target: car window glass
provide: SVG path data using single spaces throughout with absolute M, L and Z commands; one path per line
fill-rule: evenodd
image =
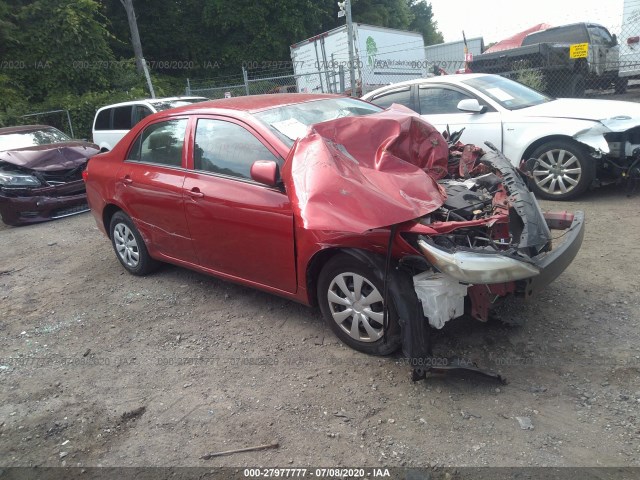
M 608 32 L 604 28 L 595 26 L 590 26 L 589 29 L 593 43 L 597 45 L 603 45 L 607 46 L 612 43 L 612 39 Z
M 455 90 L 444 88 L 419 88 L 419 98 L 421 114 L 426 115 L 435 114 L 461 113 L 456 107 L 460 101 L 471 97 Z
M 152 114 L 153 112 L 147 107 L 143 105 L 136 105 L 134 108 L 134 125 L 136 124 L 146 117 Z
M 121 107 L 114 108 L 113 123 L 113 130 L 127 130 L 131 129 L 132 125 L 132 121 L 131 117 L 132 111 L 132 106 L 125 106 Z
M 373 98 L 372 98 L 371 102 L 379 106 L 384 108 L 388 108 L 391 104 L 395 103 L 403 105 L 409 108 L 412 108 L 411 100 L 410 95 L 410 89 L 407 89 L 399 91 L 398 90 L 391 92 L 382 94 Z
M 184 140 L 187 123 L 187 119 L 180 119 L 156 123 L 148 126 L 136 140 L 129 152 L 128 160 L 171 166 L 181 166 Z
M 217 173 L 242 178 L 251 178 L 250 169 L 253 163 L 258 160 L 272 160 L 280 163 L 279 159 L 273 155 L 265 145 L 250 132 L 239 125 L 225 121 L 209 119 L 199 119 L 197 125 L 195 138 L 194 159 L 194 168 L 197 170 Z
M 98 115 L 96 119 L 95 126 L 95 130 L 110 130 L 110 119 L 111 109 L 106 109 L 101 111 Z

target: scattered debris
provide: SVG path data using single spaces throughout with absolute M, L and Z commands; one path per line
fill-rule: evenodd
M 526 430 L 533 430 L 535 426 L 533 426 L 530 418 L 528 417 L 515 417 L 519 424 L 521 429 Z
M 124 412 L 121 416 L 121 422 L 127 422 L 127 421 L 136 419 L 140 417 L 144 414 L 146 410 L 146 406 L 142 406 L 138 408 L 128 412 Z
M 477 419 L 483 418 L 480 416 L 470 412 L 460 411 L 460 413 L 463 418 L 463 419 L 467 420 L 471 418 L 479 418 Z
M 61 459 L 66 457 L 68 454 L 68 452 L 60 452 L 59 457 L 60 459 L 61 457 Z
M 335 415 L 334 416 L 342 418 L 344 422 L 348 422 L 351 420 L 350 416 L 343 412 L 337 412 L 333 414 Z
M 216 457 L 245 452 L 262 450 L 279 448 L 279 443 L 270 444 L 257 446 L 238 449 L 224 451 L 207 454 L 200 457 L 200 459 L 207 460 Z
M 83 357 L 87 357 L 90 354 L 91 350 L 89 347 L 83 354 Z
M 4 270 L 0 271 L 0 275 L 9 275 L 13 273 L 17 272 L 24 269 L 24 267 L 18 269 L 14 268 L 9 270 Z

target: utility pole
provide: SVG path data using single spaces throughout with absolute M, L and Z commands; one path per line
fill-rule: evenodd
M 351 0 L 345 0 L 342 2 L 338 2 L 339 10 L 338 17 L 346 16 L 346 20 L 348 40 L 349 68 L 350 75 L 351 95 L 353 97 L 357 97 L 357 89 L 355 73 L 354 48 L 353 45 L 353 28 L 351 10 Z
M 147 66 L 146 62 L 143 56 L 141 42 L 138 29 L 137 22 L 133 5 L 132 0 L 120 0 L 121 3 L 126 11 L 131 34 L 131 38 L 135 59 L 136 69 L 139 74 L 144 73 L 150 92 L 152 98 L 155 98 L 155 94 Z

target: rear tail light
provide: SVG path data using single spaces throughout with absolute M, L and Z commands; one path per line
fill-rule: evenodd
M 84 171 L 83 169 L 82 175 L 83 181 L 86 182 L 88 178 L 88 171 L 86 168 Z
M 627 42 L 628 45 L 640 43 L 640 36 L 635 36 L 633 37 L 628 37 Z

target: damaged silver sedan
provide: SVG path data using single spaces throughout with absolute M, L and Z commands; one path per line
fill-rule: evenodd
M 0 129 L 0 214 L 4 223 L 15 226 L 46 221 L 88 211 L 85 189 L 82 173 L 89 158 L 99 152 L 97 146 L 88 142 L 72 140 L 67 135 L 53 127 L 41 125 L 27 125 Z
M 464 129 L 461 140 L 466 143 L 482 145 L 489 140 L 517 166 L 521 164 L 530 172 L 530 185 L 535 194 L 542 199 L 567 200 L 575 198 L 591 187 L 631 179 L 629 186 L 633 187 L 640 177 L 640 104 L 632 102 L 592 99 L 553 98 L 502 76 L 486 74 L 461 74 L 413 80 L 384 87 L 367 94 L 363 98 L 385 108 L 391 102 L 400 103 L 415 111 L 441 131 L 449 128 L 453 131 Z

